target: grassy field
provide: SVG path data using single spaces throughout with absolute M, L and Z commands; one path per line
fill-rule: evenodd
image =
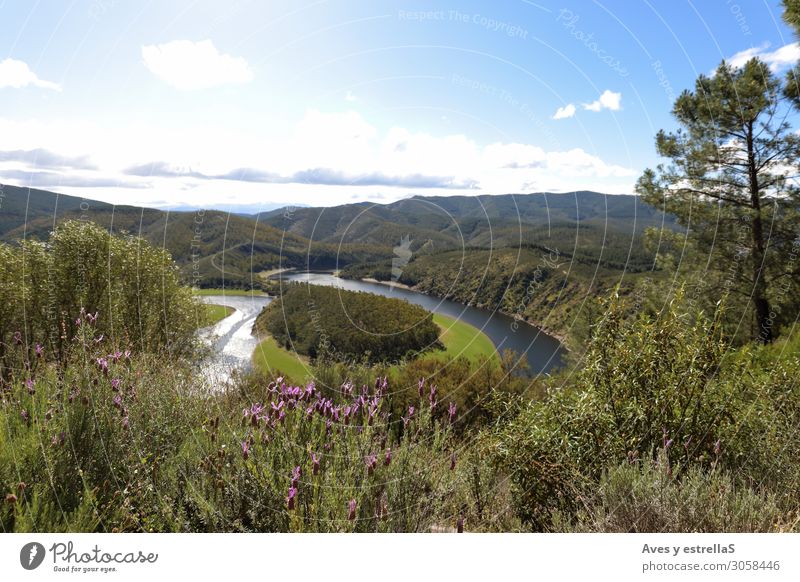
M 499 361 L 499 357 L 490 339 L 477 328 L 464 322 L 442 315 L 434 314 L 434 321 L 442 331 L 440 338 L 445 347 L 444 351 L 434 353 L 427 357 L 439 357 L 445 355 L 455 357 L 464 357 L 471 360 L 475 360 L 480 356 L 489 356 L 494 361 Z M 272 375 L 277 370 L 294 381 L 302 381 L 309 373 L 309 364 L 307 358 L 289 351 L 279 346 L 270 336 L 258 345 L 252 357 L 254 365 L 259 371 Z
M 208 304 L 201 304 L 198 314 L 198 329 L 214 325 L 231 314 L 236 310 L 230 307 L 220 305 Z
M 471 360 L 475 360 L 480 356 L 489 356 L 496 361 L 500 361 L 492 341 L 477 328 L 467 323 L 439 314 L 434 314 L 432 318 L 442 331 L 440 338 L 446 349 L 441 353 L 454 357 L 464 357 Z
M 287 377 L 298 382 L 304 380 L 309 373 L 308 366 L 308 360 L 300 355 L 289 351 L 279 346 L 272 337 L 268 337 L 257 346 L 253 354 L 252 359 L 254 365 L 257 370 L 270 375 L 274 375 L 275 371 L 279 371 Z
M 193 288 L 193 294 L 200 296 L 220 295 L 235 296 L 267 296 L 267 294 L 258 290 L 249 290 L 230 288 Z

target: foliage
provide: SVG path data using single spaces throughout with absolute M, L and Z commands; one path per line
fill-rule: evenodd
M 508 491 L 499 474 L 482 464 L 479 449 L 469 450 L 454 430 L 459 417 L 436 398 L 436 388 L 422 382 L 422 396 L 399 417 L 390 416 L 386 398 L 391 391 L 385 378 L 360 387 L 348 381 L 329 397 L 313 385 L 289 386 L 280 379 L 267 384 L 242 377 L 239 387 L 227 393 L 201 392 L 192 371 L 167 357 L 123 352 L 97 335 L 96 325 L 81 324 L 67 354 L 69 364 L 61 374 L 54 364 L 29 365 L 3 385 L 0 408 L 0 489 L 6 497 L 0 512 L 2 531 L 427 531 L 453 528 L 460 518 L 473 528 L 515 529 L 520 525 L 501 511 L 508 504 Z
M 676 216 L 701 255 L 699 260 L 690 260 L 687 268 L 699 270 L 703 278 L 711 271 L 715 298 L 729 293 L 739 295 L 752 304 L 754 319 L 751 337 L 767 343 L 775 337 L 776 329 L 792 321 L 796 303 L 800 270 L 797 230 L 800 225 L 800 190 L 791 184 L 796 172 L 794 162 L 800 155 L 800 139 L 787 120 L 792 108 L 791 94 L 797 86 L 790 77 L 783 86 L 764 62 L 754 58 L 738 69 L 723 61 L 713 76 L 699 75 L 693 92 L 685 90 L 675 102 L 673 113 L 681 128 L 675 132 L 659 132 L 656 138 L 657 153 L 670 161 L 654 170 L 647 169 L 638 182 L 637 190 L 646 202 Z
M 115 237 L 92 223 L 68 222 L 56 229 L 47 243 L 27 240 L 17 247 L 0 245 L 0 368 L 10 366 L 8 345 L 22 342 L 32 358 L 37 344 L 45 347 L 48 357 L 64 360 L 67 343 L 82 321 L 101 314 L 99 332 L 120 345 L 148 351 L 166 349 L 176 355 L 188 355 L 195 347 L 194 333 L 197 326 L 197 308 L 189 289 L 182 287 L 178 272 L 168 253 L 134 237 Z
M 347 291 L 323 286 L 292 284 L 260 314 L 256 322 L 256 328 L 259 332 L 271 334 L 282 347 L 316 359 L 320 357 L 341 361 L 398 361 L 411 355 L 442 347 L 438 339 L 439 332 L 430 312 L 404 301 L 368 293 Z
M 561 386 L 553 385 L 546 399 L 526 405 L 515 419 L 499 430 L 495 446 L 496 461 L 512 476 L 518 515 L 537 530 L 555 528 L 554 516 L 574 516 L 581 510 L 587 495 L 599 482 L 604 472 L 624 462 L 648 462 L 662 456 L 678 479 L 692 470 L 710 470 L 718 466 L 729 469 L 738 486 L 773 492 L 772 501 L 784 511 L 796 510 L 800 437 L 794 428 L 798 420 L 797 360 L 792 360 L 762 368 L 746 353 L 730 356 L 718 330 L 719 315 L 710 320 L 700 314 L 686 313 L 679 297 L 657 316 L 643 315 L 637 319 L 624 318 L 625 308 L 612 301 L 604 318 L 597 325 L 585 357 L 586 364 L 572 383 Z
M 586 508 L 578 512 L 573 522 L 558 523 L 559 516 L 555 517 L 559 531 L 576 532 L 636 533 L 647 532 L 767 532 L 797 527 L 797 522 L 783 523 L 784 517 L 772 495 L 761 495 L 745 487 L 738 487 L 733 479 L 717 467 L 707 472 L 696 466 L 690 467 L 681 479 L 675 475 L 665 455 L 661 455 L 657 461 L 642 460 L 613 467 L 604 473 L 596 489 L 586 495 Z

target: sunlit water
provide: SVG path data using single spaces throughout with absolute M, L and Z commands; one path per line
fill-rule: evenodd
M 258 343 L 258 339 L 252 333 L 253 325 L 258 314 L 272 299 L 268 297 L 258 296 L 204 296 L 200 299 L 206 303 L 226 306 L 237 310 L 215 325 L 200 332 L 202 338 L 213 346 L 213 355 L 203 364 L 202 372 L 212 387 L 222 387 L 230 381 L 234 370 L 247 370 L 251 365 L 251 357 Z

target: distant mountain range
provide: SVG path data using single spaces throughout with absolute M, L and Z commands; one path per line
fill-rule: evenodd
M 573 258 L 587 264 L 597 262 L 606 268 L 640 270 L 652 267 L 652 256 L 642 248 L 641 234 L 646 226 L 677 228 L 674 218 L 648 206 L 632 195 L 606 195 L 591 191 L 483 196 L 414 197 L 389 204 L 360 203 L 329 207 L 284 207 L 250 216 L 214 210 L 169 211 L 105 203 L 47 191 L 4 185 L 0 202 L 0 240 L 11 242 L 24 238 L 46 239 L 56 223 L 70 219 L 89 219 L 116 233 L 133 233 L 169 250 L 188 277 L 201 286 L 248 286 L 258 283 L 258 273 L 281 267 L 321 269 L 368 266 L 352 272 L 370 273 L 368 265 L 385 266 L 393 256 L 393 249 L 403 243 L 416 260 L 424 256 L 429 265 L 439 253 L 528 248 L 557 249 L 561 256 Z

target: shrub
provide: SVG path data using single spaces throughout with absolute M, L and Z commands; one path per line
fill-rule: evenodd
M 708 471 L 692 465 L 680 479 L 673 472 L 666 455 L 662 454 L 657 461 L 646 460 L 622 464 L 605 471 L 595 492 L 586 496 L 586 508 L 578 512 L 574 521 L 559 522 L 560 516 L 556 517 L 556 528 L 562 531 L 631 533 L 636 532 L 767 532 L 797 527 L 797 523 L 782 523 L 783 516 L 773 495 L 760 495 L 745 487 L 737 486 L 731 477 L 717 467 Z

